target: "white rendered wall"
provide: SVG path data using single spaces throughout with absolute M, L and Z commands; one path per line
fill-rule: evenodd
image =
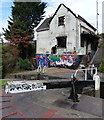
M 79 40 L 80 38 L 79 42 L 79 48 L 81 52 L 78 54 L 86 54 L 86 42 L 85 40 L 84 47 L 81 47 L 81 37 L 80 37 L 82 32 L 83 34 L 83 31 L 88 32 L 88 33 L 91 32 L 95 33 L 95 31 L 84 22 L 78 19 L 79 32 L 78 36 L 79 34 Z M 91 44 L 89 44 L 88 47 L 88 51 L 91 51 Z M 82 28 L 82 26 L 83 26 L 83 27 Z
M 52 20 L 50 26 L 50 38 L 52 38 L 51 42 L 53 43 L 53 40 L 56 44 L 57 42 L 57 41 L 56 37 L 67 36 L 67 44 L 66 42 L 67 46 L 66 44 L 67 48 L 64 50 L 69 51 L 73 51 L 73 48 L 76 47 L 76 20 L 75 16 L 71 13 L 63 6 L 61 6 L 57 13 Z M 58 25 L 58 17 L 59 17 L 61 16 L 65 16 L 65 25 L 59 26 Z M 52 46 L 53 45 L 49 46 L 52 47 Z
M 44 54 L 49 53 L 50 55 L 50 47 L 49 43 L 50 45 L 49 40 L 49 31 L 48 30 L 46 31 L 37 32 L 37 43 L 36 48 L 37 46 L 36 53 L 39 54 Z
M 77 52 L 79 52 L 79 54 L 84 54 L 82 55 L 86 54 L 86 41 L 84 47 L 81 47 L 81 33 L 84 31 L 88 32 L 91 31 L 95 33 L 95 31 L 84 22 L 75 17 L 75 16 L 62 5 L 61 6 L 53 18 L 51 22 L 49 27 L 50 29 L 46 31 L 43 31 L 37 32 L 37 46 L 36 53 L 39 54 L 47 54 L 45 53 L 51 54 L 51 48 L 55 46 L 56 44 L 57 46 L 57 41 L 56 37 L 67 36 L 66 48 L 63 49 L 63 48 L 58 49 L 58 51 L 68 51 L 72 52 L 74 51 L 74 47 L 75 47 Z M 58 26 L 58 17 L 60 17 L 61 16 L 65 16 L 65 24 L 66 25 Z M 88 48 L 89 51 L 91 49 L 91 45 L 89 45 Z M 83 26 L 85 27 L 80 27 Z

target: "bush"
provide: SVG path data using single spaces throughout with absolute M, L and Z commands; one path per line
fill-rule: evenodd
M 35 48 L 34 44 L 29 43 L 29 44 L 26 45 L 28 46 L 24 46 L 24 44 L 20 44 L 18 45 L 18 49 L 20 52 L 19 56 L 23 59 L 31 59 L 35 54 Z
M 31 68 L 31 64 L 28 60 L 20 58 L 19 59 L 19 65 L 20 69 L 26 70 L 30 70 Z
M 28 57 L 29 60 L 21 58 L 20 55 L 20 51 L 18 50 L 16 45 L 11 44 L 7 43 L 8 44 L 4 44 L 2 47 L 2 59 L 0 59 L 0 64 L 2 61 L 2 65 L 0 67 L 0 71 L 2 71 L 2 78 L 6 78 L 4 77 L 9 73 L 18 72 L 22 70 L 30 70 L 31 68 L 31 63 L 28 61 L 30 60 Z M 30 59 L 32 56 L 31 54 Z M 32 52 L 31 53 L 32 55 Z
M 18 61 L 19 52 L 17 48 L 13 45 L 7 44 L 6 44 L 2 46 L 2 78 L 4 78 L 7 73 L 11 73 L 15 70 L 16 64 Z
M 9 80 L 0 80 L 0 89 L 3 89 L 6 82 L 9 82 Z
M 103 57 L 101 62 L 98 68 L 98 69 L 100 72 L 104 72 L 104 57 Z

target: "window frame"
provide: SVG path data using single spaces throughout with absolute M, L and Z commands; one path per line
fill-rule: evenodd
M 56 37 L 57 41 L 57 48 L 67 48 L 67 36 L 59 36 L 61 37 Z M 64 42 L 62 43 L 64 43 L 64 45 L 60 43 Z M 62 40 L 63 38 L 63 41 Z
M 64 26 L 65 24 L 65 15 L 61 16 L 59 16 L 58 19 L 58 26 Z

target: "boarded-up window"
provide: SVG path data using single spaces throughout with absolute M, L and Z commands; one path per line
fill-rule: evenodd
M 58 18 L 58 26 L 66 24 L 65 23 L 65 16 L 62 16 Z
M 66 36 L 62 36 L 64 37 L 57 37 L 57 47 L 64 48 L 66 48 Z

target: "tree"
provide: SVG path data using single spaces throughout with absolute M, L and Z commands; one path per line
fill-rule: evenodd
M 2 39 L 3 34 L 1 32 L 0 34 L 0 43 L 4 44 L 2 43 L 5 43 L 3 41 L 3 37 Z
M 20 56 L 23 58 L 27 58 L 28 52 L 28 46 L 30 45 L 29 41 L 33 40 L 34 36 L 34 27 L 36 27 L 40 22 L 43 19 L 45 11 L 44 10 L 46 7 L 46 3 L 42 2 L 14 2 L 14 6 L 12 6 L 12 17 L 8 22 L 8 29 L 4 30 L 5 39 L 9 41 L 10 41 L 11 44 L 15 44 L 18 48 L 20 51 Z

